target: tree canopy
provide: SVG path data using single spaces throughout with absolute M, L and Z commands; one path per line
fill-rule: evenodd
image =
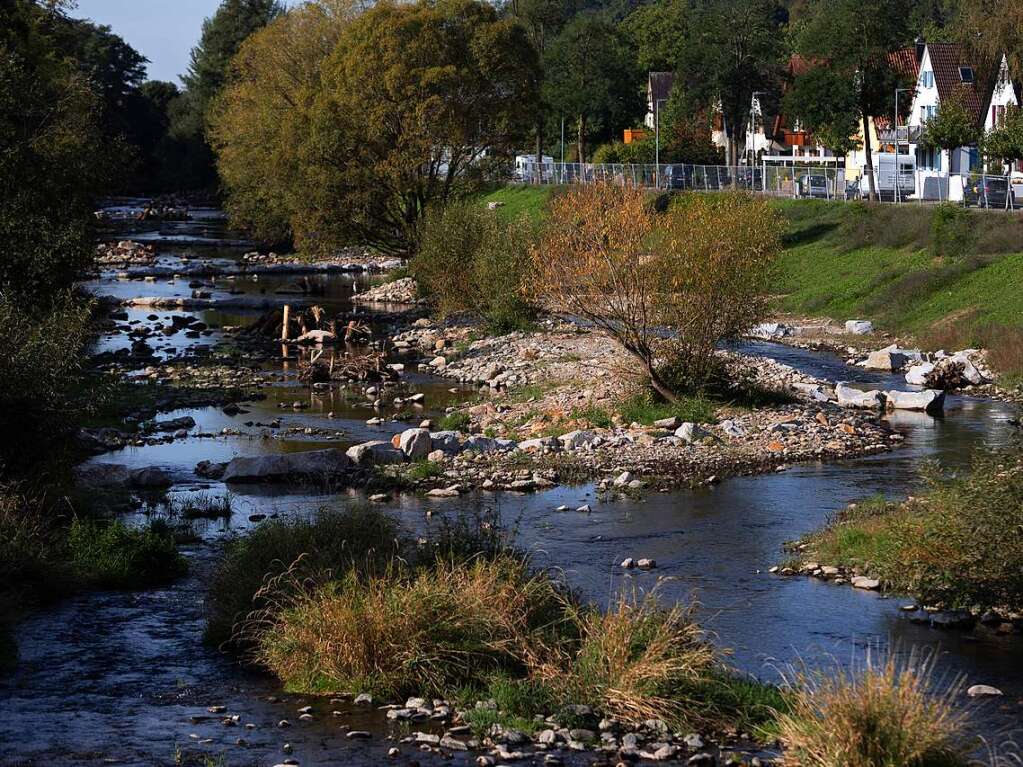
M 615 129 L 626 126 L 641 108 L 640 85 L 642 78 L 633 61 L 626 38 L 608 16 L 600 13 L 585 13 L 575 17 L 550 46 L 544 58 L 545 73 L 544 96 L 553 111 L 576 120 L 577 155 L 580 162 L 585 162 L 588 130 L 595 123 L 606 123 Z
M 919 143 L 925 147 L 947 150 L 953 150 L 976 143 L 979 139 L 981 132 L 975 116 L 966 105 L 964 95 L 961 90 L 957 89 L 941 102 L 938 114 L 926 121 Z

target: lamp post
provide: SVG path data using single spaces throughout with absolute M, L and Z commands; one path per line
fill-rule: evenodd
M 668 99 L 656 99 L 654 103 L 655 125 L 655 188 L 660 189 L 659 178 L 659 105 Z
M 895 88 L 895 107 L 893 127 L 894 127 L 895 147 L 895 172 L 894 176 L 895 186 L 895 199 L 896 203 L 901 202 L 901 186 L 899 148 L 899 136 L 898 132 L 899 114 L 899 94 L 902 92 L 909 92 L 914 89 L 902 88 Z M 907 150 L 908 148 L 908 125 L 907 127 Z
M 757 125 L 756 121 L 758 116 L 762 117 L 762 112 L 759 97 L 768 93 L 763 91 L 753 91 L 752 98 L 755 108 L 751 105 L 750 123 L 751 127 L 750 133 L 752 141 L 747 143 L 747 152 L 753 151 L 749 159 L 751 164 L 756 155 L 755 145 L 756 141 L 756 129 Z M 750 150 L 749 146 L 751 143 L 754 149 Z

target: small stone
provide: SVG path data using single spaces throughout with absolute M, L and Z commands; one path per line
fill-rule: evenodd
M 968 688 L 967 693 L 970 697 L 993 696 L 999 696 L 1003 695 L 1001 690 L 993 686 L 982 684 L 977 684 Z
M 358 730 L 352 730 L 345 734 L 347 739 L 353 740 L 360 739 L 362 740 L 369 739 L 373 736 L 368 731 Z
M 640 558 L 636 563 L 637 567 L 644 570 L 648 570 L 656 568 L 657 565 L 655 560 L 650 558 Z
M 627 569 L 631 569 L 635 567 L 636 563 L 634 559 L 630 557 L 624 559 L 621 563 L 620 567 Z

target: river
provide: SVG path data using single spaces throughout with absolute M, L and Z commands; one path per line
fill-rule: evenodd
M 701 620 L 737 667 L 771 681 L 790 664 L 848 664 L 870 648 L 891 647 L 904 654 L 921 645 L 938 650 L 941 674 L 999 686 L 1005 696 L 973 707 L 974 728 L 994 743 L 1011 737 L 1023 722 L 1023 639 L 986 630 L 941 631 L 909 622 L 899 608 L 906 601 L 814 580 L 773 576 L 766 571 L 783 557 L 782 545 L 820 526 L 834 510 L 867 495 L 905 496 L 920 486 L 919 469 L 928 460 L 949 468 L 966 467 L 979 447 L 1003 445 L 1015 436 L 1015 407 L 988 400 L 950 396 L 945 418 L 901 414 L 893 424 L 907 439 L 896 451 L 841 463 L 800 465 L 762 476 L 737 478 L 700 490 L 649 494 L 638 500 L 601 501 L 591 484 L 532 494 L 478 494 L 453 500 L 402 496 L 388 510 L 413 528 L 423 525 L 427 508 L 442 513 L 494 505 L 539 565 L 558 567 L 588 599 L 604 603 L 624 585 L 657 590 L 664 602 L 697 600 Z M 250 514 L 309 514 L 322 506 L 349 503 L 355 494 L 312 494 L 310 490 L 232 489 L 233 518 L 204 528 L 201 542 L 184 549 L 192 565 L 190 576 L 171 587 L 136 593 L 100 593 L 81 595 L 29 617 L 17 630 L 22 659 L 15 674 L 0 681 L 0 764 L 172 764 L 206 754 L 227 764 L 273 765 L 285 760 L 284 742 L 300 765 L 381 764 L 392 741 L 348 741 L 338 723 L 385 732 L 380 715 L 342 706 L 344 717 L 331 716 L 328 701 L 315 701 L 315 721 L 296 721 L 302 699 L 282 694 L 270 679 L 243 670 L 229 657 L 202 643 L 204 586 L 225 536 L 244 534 Z M 258 430 L 214 439 L 193 438 L 105 454 L 92 461 L 166 468 L 177 481 L 171 494 L 227 492 L 220 483 L 196 481 L 195 463 L 263 452 L 349 444 L 398 431 L 402 424 L 365 425 L 372 412 L 360 403 L 307 391 L 285 364 L 268 372 L 276 381 L 265 400 L 244 405 L 250 414 L 232 419 L 216 408 L 185 409 L 160 416 L 193 415 L 201 432 L 276 418 L 289 425 L 344 431 L 337 441 L 314 437 L 265 438 Z M 244 249 L 216 244 L 224 236 L 213 215 L 192 224 L 178 224 L 147 235 L 161 246 L 161 263 L 176 268 L 204 259 L 236 260 Z M 204 281 L 214 298 L 231 296 L 235 309 L 191 312 L 212 327 L 251 322 L 265 302 L 302 302 L 276 292 L 293 277 Z M 848 366 L 832 355 L 767 343 L 748 343 L 742 350 L 766 355 L 815 375 L 888 389 L 903 382 Z M 109 270 L 85 285 L 100 296 L 189 296 L 188 279 L 128 280 Z M 427 395 L 423 417 L 435 416 L 472 392 L 427 376 L 414 376 L 410 381 Z M 352 290 L 366 286 L 366 277 L 316 277 L 322 290 L 313 300 L 332 309 L 348 309 Z M 617 565 L 625 556 L 656 558 L 656 571 L 626 574 Z M 223 339 L 215 330 L 208 337 L 167 340 L 175 355 L 191 346 L 217 344 Z M 205 709 L 216 704 L 241 717 L 238 727 L 226 727 Z M 129 321 L 148 322 L 181 312 L 130 310 Z M 113 350 L 126 343 L 122 333 L 99 338 L 96 351 Z M 276 404 L 299 399 L 309 404 L 306 410 L 280 409 Z M 574 509 L 585 502 L 592 513 L 555 512 L 562 503 Z M 406 753 L 426 765 L 433 758 L 406 747 Z M 273 725 L 286 717 L 296 725 L 284 730 Z

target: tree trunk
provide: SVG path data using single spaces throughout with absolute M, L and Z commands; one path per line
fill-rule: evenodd
M 869 202 L 875 202 L 877 198 L 876 187 L 876 180 L 872 154 L 869 119 L 865 105 L 861 107 L 863 123 L 864 139 L 865 163 L 868 176 L 869 190 Z M 898 183 L 897 172 L 898 165 L 896 157 L 896 183 Z
M 678 397 L 671 389 L 665 381 L 659 375 L 650 361 L 646 361 L 645 364 L 650 384 L 654 390 L 665 402 L 674 403 L 678 401 Z
M 578 162 L 583 164 L 585 161 L 585 137 L 586 123 L 584 115 L 580 115 L 578 119 L 578 133 L 577 140 Z

